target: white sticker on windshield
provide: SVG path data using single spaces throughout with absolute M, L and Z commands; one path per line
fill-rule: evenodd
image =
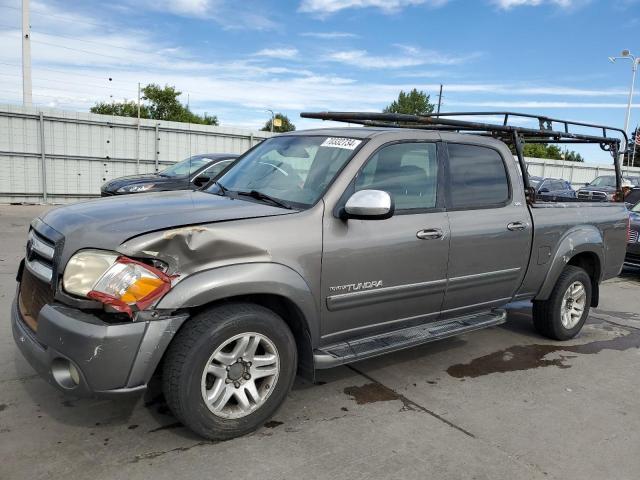
M 321 147 L 340 148 L 344 149 L 353 150 L 359 146 L 361 142 L 361 140 L 351 138 L 337 137 L 328 137 L 321 145 Z

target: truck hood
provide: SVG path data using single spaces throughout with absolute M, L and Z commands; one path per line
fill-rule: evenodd
M 138 194 L 104 198 L 62 207 L 50 211 L 41 217 L 42 221 L 65 236 L 64 251 L 62 261 L 66 263 L 69 255 L 82 248 L 115 249 L 128 239 L 149 232 L 185 226 L 251 218 L 289 214 L 293 211 L 255 202 L 220 196 L 199 191 L 173 191 Z

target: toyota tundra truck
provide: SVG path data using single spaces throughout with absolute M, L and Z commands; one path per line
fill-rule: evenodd
M 526 129 L 508 124 L 488 125 L 448 116 L 324 113 L 304 116 L 365 125 L 293 132 L 270 138 L 251 149 L 205 190 L 149 193 L 99 199 L 53 209 L 32 221 L 11 314 L 15 343 L 35 369 L 54 386 L 76 396 L 117 396 L 144 391 L 153 375 L 159 377 L 168 406 L 182 423 L 205 438 L 226 439 L 245 434 L 264 424 L 285 400 L 297 373 L 314 379 L 314 372 L 506 322 L 505 305 L 519 299 L 533 302 L 533 325 L 540 334 L 558 341 L 572 339 L 583 327 L 590 308 L 598 304 L 600 282 L 618 275 L 624 262 L 629 217 L 623 203 L 592 203 L 571 199 L 558 203 L 538 200 L 530 187 L 522 154 L 523 141 L 597 143 L 617 157 L 621 140 L 608 134 L 617 130 L 598 126 L 599 135 L 570 134 L 566 121 L 557 131 L 546 117 L 539 117 L 541 129 Z

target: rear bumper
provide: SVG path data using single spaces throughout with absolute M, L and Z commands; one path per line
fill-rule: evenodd
M 16 296 L 12 304 L 11 317 L 14 340 L 25 358 L 39 374 L 58 389 L 76 396 L 113 396 L 136 393 L 144 390 L 174 334 L 186 319 L 186 315 L 167 317 L 156 320 L 117 324 L 108 324 L 94 316 L 75 309 L 59 305 L 45 305 L 39 313 L 37 333 L 30 329 L 24 321 L 19 310 Z M 79 372 L 75 381 L 70 373 L 70 364 Z

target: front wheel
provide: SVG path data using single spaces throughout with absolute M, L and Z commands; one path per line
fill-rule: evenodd
M 203 437 L 216 440 L 223 440 L 243 435 L 258 428 L 273 415 L 284 400 L 292 385 L 296 370 L 297 356 L 294 339 L 286 323 L 272 311 L 258 305 L 237 303 L 216 306 L 197 315 L 182 328 L 170 346 L 165 359 L 163 374 L 163 390 L 168 405 L 176 417 L 185 425 Z
M 569 265 L 563 271 L 557 281 L 548 300 L 533 302 L 533 319 L 536 330 L 541 334 L 549 338 L 557 340 L 567 340 L 576 336 L 582 328 L 588 316 L 591 303 L 592 287 L 590 276 L 581 268 Z

